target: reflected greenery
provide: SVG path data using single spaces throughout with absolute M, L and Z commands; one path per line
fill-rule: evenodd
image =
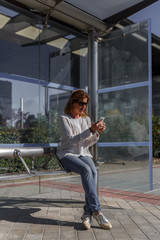
M 20 143 L 20 132 L 16 129 L 12 127 L 0 127 L 0 143 L 3 144 L 9 144 Z
M 117 109 L 114 109 L 107 111 L 107 113 L 102 115 L 105 116 L 106 130 L 103 134 L 100 135 L 100 142 L 118 142 L 148 142 L 149 137 L 148 128 L 148 120 L 142 116 L 135 114 L 132 118 L 132 119 L 120 113 L 121 112 Z M 142 146 L 141 147 L 135 146 L 129 146 L 127 147 L 107 147 L 107 150 L 99 150 L 99 155 L 100 161 L 114 162 L 125 159 L 133 160 L 137 161 L 140 159 L 145 161 L 148 157 L 149 152 L 148 151 L 148 147 Z
M 58 113 L 55 111 L 50 111 L 47 116 L 44 116 L 40 114 L 39 113 L 37 118 L 33 115 L 29 115 L 26 120 L 24 125 L 24 129 L 22 129 L 20 130 L 21 136 L 21 142 L 24 143 L 48 143 L 55 142 L 59 141 L 60 136 L 59 138 L 58 121 Z
M 109 110 L 105 116 L 106 130 L 100 137 L 100 141 L 103 142 L 139 142 L 148 141 L 148 127 L 146 126 L 146 122 L 144 118 L 142 119 L 138 116 L 135 115 L 133 119 L 128 118 L 120 113 L 117 108 L 112 110 Z
M 17 128 L 9 127 L 5 126 L 0 128 L 0 143 L 3 144 L 8 144 L 31 143 L 51 143 L 58 142 L 60 137 L 59 135 L 58 120 L 58 113 L 55 111 L 52 111 L 48 112 L 47 116 L 42 115 L 38 114 L 36 119 L 35 115 L 28 115 L 24 123 L 24 128 L 20 130 L 19 125 L 17 121 L 16 124 Z M 25 170 L 19 159 L 1 159 L 0 162 L 0 171 L 3 172 L 21 172 Z M 58 168 L 59 166 L 56 159 L 53 157 L 49 160 L 48 157 L 36 157 L 34 167 L 37 169 L 45 169 L 45 170 L 54 168 Z M 31 158 L 25 158 L 27 164 L 31 169 Z
M 107 128 L 105 132 L 100 136 L 100 141 L 110 142 L 114 142 L 116 139 L 116 142 L 124 141 L 128 141 L 129 138 L 131 138 L 131 133 L 129 131 L 130 122 L 121 115 L 112 116 L 114 115 L 110 116 L 111 117 L 107 116 L 106 119 L 106 124 Z

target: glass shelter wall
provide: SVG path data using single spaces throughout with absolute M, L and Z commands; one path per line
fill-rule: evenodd
M 74 31 L 52 21 L 48 21 L 47 26 L 44 26 L 44 17 L 38 16 L 30 12 L 26 11 L 7 3 L 0 5 L 0 90 L 0 147 L 11 147 L 34 146 L 38 144 L 50 146 L 54 146 L 59 142 L 60 138 L 58 122 L 59 116 L 63 111 L 66 102 L 71 91 L 77 88 L 87 89 L 87 57 L 88 53 L 87 40 L 87 36 Z M 25 170 L 22 164 L 13 160 L 1 159 L 0 164 L 0 173 L 6 172 L 22 172 Z M 35 168 L 42 169 L 46 163 L 46 158 L 42 157 L 39 161 L 35 161 Z M 56 160 L 52 159 L 47 167 L 49 169 L 55 167 Z M 30 168 L 31 166 L 31 159 L 26 160 Z
M 1 100 L 0 107 L 1 130 L 5 129 L 6 134 L 12 130 L 15 134 L 15 138 L 9 138 L 9 143 L 7 137 L 1 137 L 0 144 L 39 143 L 54 143 L 59 141 L 58 128 L 58 116 L 63 110 L 69 92 L 77 88 L 87 88 L 87 38 L 66 28 L 49 21 L 47 26 L 43 26 L 44 19 L 29 12 L 16 8 L 16 10 L 2 5 L 0 8 L 0 14 L 1 18 L 4 23 L 0 28 L 0 82 L 1 86 L 0 95 Z
M 0 60 L 0 147 L 11 146 L 17 147 L 21 146 L 38 144 L 52 146 L 58 143 L 60 139 L 60 135 L 58 125 L 59 116 L 63 110 L 71 91 L 77 88 L 88 89 L 88 40 L 86 36 L 51 21 L 44 27 L 44 18 L 6 3 L 5 5 L 0 5 L 0 52 L 1 50 Z M 99 161 L 104 162 L 103 171 L 100 166 L 100 186 L 106 186 L 107 183 L 104 177 L 109 170 L 116 170 L 120 168 L 124 171 L 138 167 L 144 170 L 143 182 L 149 182 L 149 158 L 151 151 L 151 131 L 150 127 L 151 123 L 149 116 L 151 109 L 149 99 L 151 99 L 150 90 L 149 68 L 148 61 L 149 57 L 148 50 L 149 41 L 148 34 L 148 21 L 123 28 L 114 32 L 106 38 L 104 42 L 99 44 L 99 71 L 98 81 L 99 107 L 98 117 L 104 116 L 107 128 L 105 133 L 101 135 L 98 145 L 99 147 Z M 10 169 L 8 159 L 2 159 L 0 162 L 0 169 Z M 35 167 L 42 169 L 46 164 L 45 158 L 41 158 L 40 160 L 35 162 Z M 54 159 L 47 164 L 47 169 L 51 169 L 56 166 Z M 16 164 L 14 171 L 23 171 L 24 169 L 19 170 Z M 27 160 L 29 165 L 31 166 L 31 161 Z M 127 187 L 121 184 L 121 188 Z M 130 179 L 133 185 L 134 181 Z
M 143 22 L 137 24 L 125 27 L 112 33 L 99 47 L 99 116 L 105 116 L 106 128 L 107 128 L 104 134 L 100 136 L 99 149 L 99 160 L 105 162 L 102 168 L 101 176 L 102 180 L 106 170 L 106 172 L 121 169 L 122 175 L 126 176 L 125 182 L 119 179 L 119 174 L 117 174 L 117 179 L 111 187 L 123 189 L 125 188 L 137 190 L 148 190 L 151 185 L 151 173 L 152 169 L 150 164 L 152 152 L 151 144 L 151 118 L 148 117 L 152 115 L 151 106 L 151 80 L 150 76 L 151 70 L 149 63 L 150 52 L 149 47 L 150 40 L 149 35 L 149 22 Z M 141 169 L 138 173 L 140 178 L 139 187 L 135 182 L 138 177 L 136 171 L 136 179 L 134 174 L 128 174 L 127 171 L 132 171 L 136 168 Z M 113 177 L 116 178 L 116 173 Z

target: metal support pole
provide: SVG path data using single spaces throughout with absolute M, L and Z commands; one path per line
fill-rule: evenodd
M 23 112 L 23 98 L 20 98 L 20 128 L 23 129 L 23 117 L 24 119 Z
M 97 35 L 95 31 L 93 30 L 91 30 L 88 34 L 88 77 L 89 81 L 88 86 L 89 86 L 88 90 L 90 98 L 89 112 L 91 117 L 91 121 L 97 121 L 98 115 L 98 44 L 95 40 L 95 38 Z M 98 155 L 98 147 L 95 143 L 91 150 L 93 157 L 93 158 L 95 165 L 97 165 Z M 97 166 L 97 193 L 98 195 L 99 179 L 99 169 Z
M 151 48 L 152 44 L 151 29 L 151 22 L 149 19 L 148 24 L 148 69 L 149 87 L 149 120 L 149 168 L 150 186 L 150 190 L 153 190 L 153 154 L 152 137 L 152 46 Z
M 19 157 L 19 158 L 26 169 L 29 174 L 31 173 L 30 170 L 24 160 L 22 156 L 21 155 L 21 151 L 16 149 L 15 148 L 15 153 L 14 151 L 15 156 Z
M 88 34 L 88 74 L 89 84 L 88 82 L 89 89 L 88 87 L 90 99 L 89 111 L 91 119 L 91 121 L 97 121 L 98 115 L 98 44 L 95 40 L 95 38 L 97 35 L 95 31 L 96 30 L 91 30 Z M 92 149 L 93 159 L 96 164 L 98 156 L 98 151 L 97 144 L 95 144 Z
M 35 160 L 35 156 L 32 156 L 32 172 L 36 171 L 35 170 L 34 166 Z

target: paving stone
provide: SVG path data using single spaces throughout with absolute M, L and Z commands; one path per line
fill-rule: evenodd
M 78 240 L 80 239 L 83 240 L 95 240 L 96 239 L 95 236 L 94 231 L 91 229 L 89 230 L 78 231 L 77 236 L 78 234 Z
M 71 227 L 61 226 L 60 231 L 60 239 L 63 240 L 69 240 L 73 239 L 77 240 L 77 234 L 75 230 L 74 231 L 74 227 Z
M 148 240 L 148 237 L 146 236 L 142 233 L 140 234 L 132 234 L 131 237 L 132 240 Z
M 128 192 L 128 199 L 123 198 L 127 196 L 127 192 L 103 188 L 100 193 L 99 197 L 104 215 L 109 219 L 113 226 L 113 228 L 109 231 L 100 228 L 94 218 L 92 222 L 92 226 L 90 230 L 85 230 L 81 222 L 81 216 L 83 213 L 83 207 L 85 195 L 81 187 L 72 187 L 75 180 L 75 186 L 77 186 L 79 180 L 74 177 L 74 181 L 70 176 L 70 179 L 66 178 L 61 180 L 60 178 L 55 181 L 55 179 L 45 180 L 44 181 L 40 189 L 37 181 L 27 184 L 26 182 L 20 183 L 19 181 L 16 185 L 11 184 L 6 189 L 5 186 L 0 184 L 0 207 L 0 240 L 73 240 L 154 240 L 160 240 L 160 205 L 150 204 L 148 200 L 153 199 L 153 195 L 146 195 L 145 202 L 141 202 L 132 198 L 132 193 Z M 142 199 L 145 194 L 137 193 L 136 198 Z M 42 192 L 39 194 L 39 189 Z
M 24 237 L 26 233 L 26 229 L 12 229 L 9 234 L 7 238 L 7 240 L 22 240 Z
M 113 239 L 122 240 L 131 240 L 132 238 L 126 233 L 128 232 L 120 233 L 116 232 L 116 233 L 112 231 L 111 232 L 111 233 L 113 237 Z
M 113 236 L 112 235 L 111 231 L 106 230 L 99 228 L 95 228 L 93 229 L 95 237 L 95 238 L 99 240 L 104 240 L 105 239 L 110 240 L 114 240 Z
M 2 228 L 4 229 L 0 228 L 0 240 L 6 240 L 6 239 L 10 232 L 10 228 L 4 228 L 6 229 Z

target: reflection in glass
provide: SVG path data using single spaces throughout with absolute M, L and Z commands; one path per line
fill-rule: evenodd
M 63 110 L 69 91 L 75 87 L 80 88 L 87 88 L 87 40 L 86 36 L 78 36 L 62 26 L 48 21 L 48 25 L 44 27 L 43 23 L 44 19 L 26 11 L 21 12 L 19 7 L 16 13 L 6 7 L 0 6 L 0 15 L 2 21 L 2 15 L 4 20 L 0 27 L 0 49 L 1 53 L 0 58 L 0 101 L 0 127 L 6 132 L 13 132 L 12 137 L 1 138 L 0 143 L 55 143 L 59 142 L 58 121 L 59 115 Z M 64 91 L 62 84 L 65 85 L 65 89 L 70 86 L 69 90 Z M 46 82 L 52 82 L 52 86 L 48 87 Z M 81 49 L 85 49 L 85 56 L 83 51 L 81 55 Z M 8 21 L 11 19 L 14 17 L 14 21 Z
M 137 192 L 144 192 L 149 190 L 149 183 L 150 179 L 149 170 L 149 147 L 141 147 L 133 146 L 131 147 L 107 147 L 99 148 L 99 161 L 104 163 L 99 166 L 99 186 L 105 188 L 120 190 L 130 191 Z
M 117 86 L 135 83 L 146 81 L 148 81 L 148 30 L 145 23 L 144 26 L 139 26 L 138 31 L 135 32 L 136 28 L 133 24 L 133 30 L 128 33 L 125 33 L 125 37 L 120 33 L 118 39 L 116 36 L 114 40 L 109 40 L 99 45 L 99 89 L 104 88 Z
M 1 104 L 0 102 L 1 112 L 0 119 L 1 127 L 7 132 L 12 130 L 17 137 L 8 139 L 0 138 L 1 143 L 41 143 L 58 142 L 60 137 L 59 135 L 58 124 L 59 115 L 63 112 L 64 107 L 68 98 L 69 92 L 64 91 L 45 87 L 46 86 L 24 82 L 21 82 L 13 80 L 3 81 L 1 79 L 0 84 L 3 86 L 0 91 L 1 95 Z
M 114 92 L 106 93 L 99 94 L 99 116 L 105 116 L 106 129 L 105 133 L 101 134 L 100 141 L 105 142 L 144 142 L 149 140 L 149 133 L 148 110 L 148 87 L 139 87 L 141 88 L 136 88 L 123 90 Z
M 151 145 L 149 132 L 151 132 L 149 127 L 149 111 L 151 111 L 149 100 L 151 100 L 150 89 L 150 85 L 148 57 L 148 23 L 144 22 L 140 23 L 124 27 L 119 30 L 113 31 L 106 41 L 100 44 L 99 49 L 99 113 L 99 117 L 103 116 L 105 117 L 106 129 L 102 135 L 101 133 L 98 151 L 99 155 L 99 162 L 102 164 L 99 169 L 99 183 L 101 187 L 106 187 L 119 190 L 142 191 L 148 191 L 151 186 L 152 176 L 150 164 L 151 160 Z
M 82 46 L 87 43 L 85 41 L 81 43 L 81 39 L 75 38 L 70 40 L 62 51 L 58 49 L 53 49 L 49 56 L 49 66 L 50 70 L 49 75 L 49 81 L 63 85 L 73 86 L 74 87 L 79 88 L 86 89 L 88 83 L 87 79 L 88 69 L 87 71 L 88 52 L 88 48 Z
M 129 146 L 113 147 L 107 147 L 99 148 L 99 161 L 102 162 L 109 164 L 122 164 L 122 166 L 125 162 L 125 164 L 129 163 L 130 165 L 130 167 L 135 167 L 135 162 L 137 167 L 140 166 L 148 166 L 149 160 L 149 148 L 146 146 L 131 146 L 127 145 Z

